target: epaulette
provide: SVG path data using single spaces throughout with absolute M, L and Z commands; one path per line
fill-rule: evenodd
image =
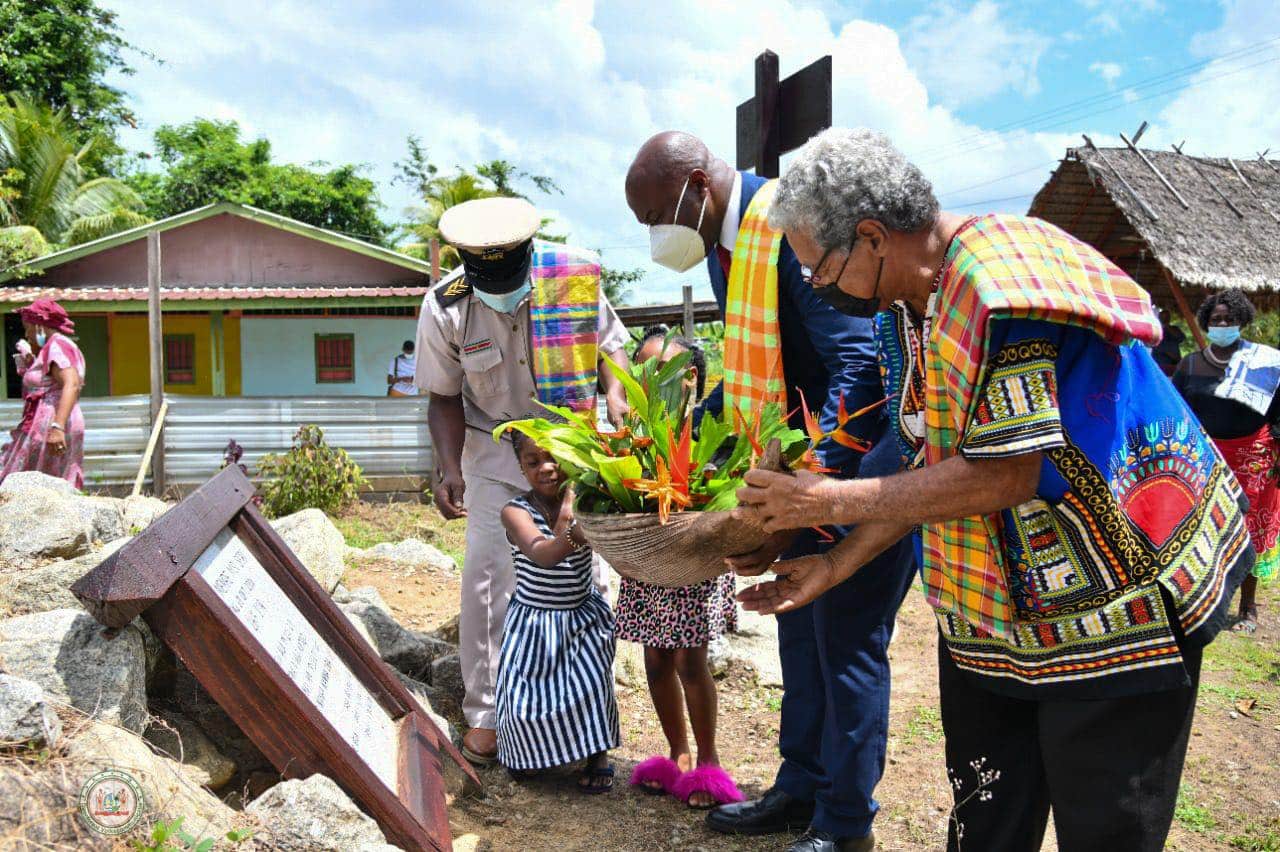
M 449 281 L 442 282 L 435 290 L 435 295 L 440 308 L 446 308 L 464 298 L 472 292 L 472 288 L 464 274 Z

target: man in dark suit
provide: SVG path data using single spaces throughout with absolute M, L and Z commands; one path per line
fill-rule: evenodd
M 861 852 L 874 848 L 873 822 L 878 805 L 872 794 L 883 772 L 887 736 L 890 675 L 887 652 L 895 617 L 915 569 L 914 554 L 905 540 L 880 555 L 870 566 L 805 608 L 777 617 L 784 686 L 779 741 L 782 763 L 773 786 L 758 800 L 720 806 L 708 814 L 708 827 L 725 833 L 756 834 L 808 829 L 790 848 L 791 852 Z M 626 200 L 639 221 L 650 228 L 653 259 L 678 272 L 689 270 L 704 258 L 713 292 L 724 316 L 732 264 L 758 262 L 748 250 L 734 254 L 745 217 L 759 215 L 750 203 L 767 181 L 714 157 L 700 140 L 681 132 L 665 132 L 645 142 L 626 176 Z M 870 320 L 844 316 L 817 297 L 784 239 L 776 257 L 778 327 L 788 409 L 794 425 L 801 428 L 800 395 L 820 410 L 823 429 L 833 429 L 842 394 L 850 412 L 883 398 Z M 880 411 L 851 422 L 849 432 L 877 445 L 867 457 L 827 440 L 820 449 L 825 465 L 843 477 L 884 475 L 900 464 Z M 813 554 L 829 547 L 815 531 L 779 534 L 758 551 L 729 561 L 741 575 L 760 575 L 781 555 Z M 723 384 L 711 393 L 704 407 L 717 413 L 723 405 Z M 847 530 L 831 529 L 838 541 Z

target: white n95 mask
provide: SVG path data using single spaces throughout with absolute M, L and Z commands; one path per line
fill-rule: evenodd
M 700 234 L 707 200 L 705 196 L 700 210 L 697 228 L 692 228 L 685 225 L 675 224 L 689 182 L 687 178 L 678 200 L 671 224 L 650 225 L 651 257 L 653 261 L 673 271 L 682 273 L 690 269 L 707 256 L 707 248 Z

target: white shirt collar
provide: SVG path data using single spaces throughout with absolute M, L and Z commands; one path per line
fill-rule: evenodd
M 735 171 L 734 184 L 727 205 L 719 240 L 720 244 L 730 252 L 734 250 L 741 220 L 740 212 L 742 189 L 742 173 Z

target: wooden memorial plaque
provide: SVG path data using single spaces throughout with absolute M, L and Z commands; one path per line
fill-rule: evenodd
M 230 465 L 73 585 L 71 590 L 100 622 L 117 629 L 140 615 L 285 778 L 303 778 L 320 771 L 334 780 L 379 823 L 389 842 L 411 851 L 452 849 L 442 774 L 442 750 L 478 783 L 476 773 L 302 565 L 252 503 L 253 485 L 237 467 Z

